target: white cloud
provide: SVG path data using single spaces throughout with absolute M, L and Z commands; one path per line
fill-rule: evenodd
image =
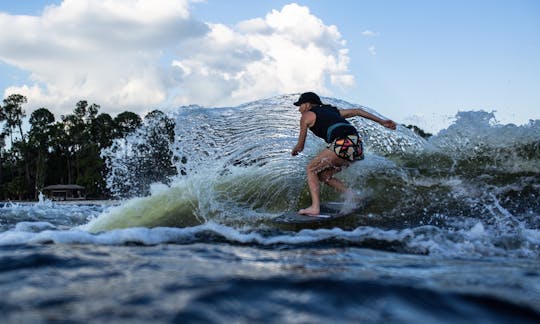
M 20 93 L 28 97 L 30 107 L 46 106 L 59 115 L 71 112 L 79 99 L 98 103 L 111 112 L 117 112 L 127 109 L 142 112 L 163 102 L 167 98 L 166 75 L 159 63 L 164 50 L 192 37 L 199 37 L 208 31 L 206 25 L 189 17 L 188 0 L 142 0 L 138 1 L 124 0 L 65 0 L 60 5 L 47 7 L 41 16 L 14 16 L 0 13 L 0 60 L 31 73 L 29 84 L 6 88 L 5 94 Z
M 376 37 L 380 36 L 380 33 L 369 30 L 366 30 L 362 32 L 361 35 L 367 37 Z
M 371 46 L 370 47 L 369 45 L 368 50 L 372 56 L 376 56 L 377 55 L 376 51 L 376 47 L 373 45 Z
M 180 102 L 194 101 L 203 104 L 234 104 L 280 93 L 299 92 L 311 90 L 329 93 L 328 85 L 351 86 L 354 82 L 354 77 L 348 73 L 349 58 L 345 43 L 335 26 L 327 26 L 318 18 L 310 13 L 308 8 L 294 4 L 283 6 L 280 11 L 274 10 L 264 17 L 243 21 L 232 27 L 219 24 L 209 25 L 211 30 L 204 39 L 185 44 L 184 54 L 172 64 L 190 72 L 184 74 L 179 85 L 184 92 Z M 219 88 L 208 91 L 212 87 Z
M 71 113 L 77 100 L 86 100 L 100 104 L 104 111 L 116 113 L 126 109 L 140 113 L 167 104 L 189 104 L 220 105 L 235 104 L 275 94 L 313 90 L 328 95 L 330 86 L 351 86 L 355 78 L 348 73 L 349 58 L 345 42 L 335 26 L 327 26 L 305 7 L 294 4 L 286 5 L 280 10 L 273 10 L 264 17 L 243 21 L 234 26 L 218 24 L 206 24 L 190 17 L 189 0 L 64 0 L 60 5 L 47 7 L 41 16 L 14 16 L 0 13 L 0 60 L 31 73 L 28 84 L 6 88 L 5 94 L 20 93 L 28 97 L 31 109 L 44 106 L 59 114 Z

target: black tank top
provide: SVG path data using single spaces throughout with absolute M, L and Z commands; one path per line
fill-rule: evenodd
M 356 129 L 344 118 L 340 115 L 339 111 L 336 107 L 329 105 L 321 105 L 310 108 L 311 110 L 316 116 L 316 120 L 314 125 L 310 129 L 315 135 L 323 139 L 328 143 L 332 143 L 336 138 L 348 135 L 356 135 L 357 133 Z

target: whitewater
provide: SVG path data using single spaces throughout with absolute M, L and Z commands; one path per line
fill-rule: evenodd
M 294 158 L 290 153 L 297 140 L 299 113 L 292 104 L 298 97 L 297 93 L 259 100 L 234 107 L 211 108 L 186 105 L 168 113 L 174 124 L 174 138 L 169 147 L 176 174 L 159 183 L 146 183 L 140 162 L 156 154 L 136 151 L 137 147 L 148 142 L 156 125 L 147 124 L 102 152 L 110 169 L 108 188 L 122 198 L 113 202 L 59 203 L 42 198 L 36 203 L 0 202 L 0 287 L 3 322 L 93 321 L 102 322 L 291 322 L 392 322 L 407 323 L 428 322 L 536 323 L 540 318 L 540 121 L 532 120 L 526 125 L 499 124 L 494 113 L 477 111 L 459 112 L 452 125 L 426 140 L 402 125 L 395 132 L 360 117 L 351 119 L 363 138 L 366 157 L 337 175 L 362 197 L 361 207 L 349 216 L 321 226 L 282 225 L 272 221 L 284 212 L 305 207 L 310 202 L 305 179 L 305 166 L 326 144 L 309 135 L 304 152 Z M 341 201 L 345 198 L 323 185 L 321 195 L 322 201 Z M 344 109 L 359 106 L 334 98 L 323 98 L 324 102 Z

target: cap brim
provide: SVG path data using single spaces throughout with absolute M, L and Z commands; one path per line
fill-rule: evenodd
M 295 106 L 300 106 L 302 103 L 299 101 L 295 102 L 294 103 Z

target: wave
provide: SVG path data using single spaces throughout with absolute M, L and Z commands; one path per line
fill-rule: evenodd
M 210 221 L 200 225 L 182 228 L 168 227 L 135 227 L 92 233 L 79 228 L 63 230 L 48 222 L 21 222 L 13 229 L 0 233 L 0 246 L 28 244 L 50 244 L 137 245 L 184 244 L 219 242 L 234 244 L 268 247 L 295 248 L 308 246 L 321 248 L 343 246 L 369 248 L 402 253 L 438 255 L 448 257 L 539 257 L 540 231 L 530 229 L 513 236 L 515 241 L 518 237 L 522 244 L 504 245 L 479 222 L 471 227 L 446 231 L 435 226 L 427 226 L 398 230 L 387 230 L 375 227 L 363 226 L 348 231 L 337 227 L 325 229 L 304 229 L 297 231 L 280 231 L 269 228 L 256 230 L 240 229 Z
M 540 159 L 540 120 L 522 126 L 497 124 L 493 112 L 459 112 L 454 124 L 426 140 L 404 126 L 392 132 L 377 124 L 361 119 L 353 119 L 363 138 L 367 154 L 365 160 L 354 164 L 340 174 L 341 178 L 363 198 L 365 207 L 347 219 L 330 225 L 353 231 L 360 227 L 405 231 L 412 229 L 429 232 L 432 239 L 415 244 L 417 249 L 433 252 L 438 244 L 428 247 L 438 236 L 449 237 L 456 231 L 483 230 L 494 249 L 523 247 L 537 254 L 536 231 L 540 226 L 539 180 L 538 163 Z M 256 231 L 275 227 L 271 220 L 285 210 L 295 210 L 310 203 L 303 169 L 311 157 L 324 147 L 324 143 L 313 136 L 307 139 L 305 151 L 298 157 L 290 157 L 290 151 L 297 139 L 298 112 L 290 105 L 296 95 L 284 95 L 235 107 L 207 108 L 196 106 L 183 107 L 171 114 L 175 124 L 175 137 L 171 146 L 178 175 L 166 186 L 155 186 L 150 196 L 134 198 L 117 208 L 104 213 L 83 228 L 93 232 L 136 226 L 172 226 L 183 227 L 215 222 L 234 228 L 245 228 Z M 343 200 L 336 192 L 324 187 L 321 193 L 323 201 Z M 324 98 L 325 102 L 344 108 L 357 106 L 334 98 Z M 126 152 L 115 152 L 110 158 L 115 159 L 115 166 L 121 169 Z M 125 172 L 122 182 L 130 182 L 139 175 Z M 523 239 L 527 232 L 534 238 Z
M 304 168 L 310 157 L 324 147 L 324 142 L 309 136 L 304 153 L 299 158 L 289 156 L 297 138 L 298 111 L 290 105 L 296 95 L 286 95 L 228 108 L 205 108 L 197 106 L 181 107 L 172 114 L 175 124 L 175 138 L 171 146 L 174 155 L 173 160 L 180 175 L 170 181 L 172 188 L 185 185 L 186 181 L 218 194 L 205 194 L 216 198 L 224 187 L 233 194 L 252 193 L 243 196 L 256 207 L 278 204 L 278 209 L 283 208 L 284 204 L 279 205 L 278 201 L 295 199 L 294 195 L 302 190 Z M 353 119 L 363 138 L 368 155 L 365 161 L 353 165 L 344 177 L 351 182 L 352 187 L 375 189 L 371 183 L 381 179 L 384 189 L 391 189 L 399 181 L 404 182 L 399 189 L 411 186 L 418 188 L 425 184 L 447 187 L 464 180 L 476 183 L 493 183 L 500 186 L 500 181 L 513 185 L 524 177 L 538 178 L 537 166 L 540 155 L 540 121 L 531 121 L 528 125 L 520 126 L 495 124 L 493 113 L 479 112 L 459 112 L 454 124 L 427 141 L 405 127 L 400 127 L 395 131 L 390 131 L 377 124 L 361 119 Z M 126 166 L 129 153 L 125 151 L 105 152 L 118 170 Z M 123 172 L 119 181 L 125 183 L 135 182 L 140 175 L 135 171 Z M 345 108 L 357 106 L 334 98 L 324 98 L 325 102 Z M 260 197 L 276 196 L 276 200 L 269 204 L 257 198 L 257 193 L 261 190 L 265 191 Z M 140 135 L 128 139 L 134 142 L 142 140 Z
M 153 184 L 148 195 L 127 199 L 119 205 L 99 212 L 86 213 L 87 217 L 73 224 L 76 229 L 91 232 L 83 235 L 90 240 L 120 233 L 147 232 L 135 237 L 147 245 L 146 236 L 154 237 L 153 228 L 171 227 L 157 230 L 159 241 L 166 243 L 169 229 L 173 234 L 212 231 L 211 236 L 231 241 L 229 230 L 236 233 L 232 241 L 242 242 L 253 234 L 257 244 L 270 244 L 298 240 L 312 243 L 326 240 L 350 243 L 349 238 L 354 237 L 364 244 L 369 241 L 386 249 L 401 249 L 413 253 L 463 253 L 497 255 L 508 253 L 521 256 L 539 255 L 540 196 L 540 121 L 531 121 L 525 125 L 501 125 L 496 122 L 494 114 L 481 111 L 459 112 L 453 125 L 426 140 L 405 127 L 390 131 L 377 124 L 361 119 L 351 119 L 362 135 L 365 144 L 366 158 L 340 173 L 339 177 L 362 197 L 364 207 L 345 219 L 329 224 L 328 229 L 282 228 L 271 221 L 285 211 L 298 209 L 310 203 L 305 178 L 305 167 L 311 157 L 326 145 L 313 136 L 308 137 L 305 150 L 298 157 L 291 157 L 290 151 L 297 141 L 299 114 L 291 104 L 298 95 L 285 95 L 257 101 L 236 107 L 210 108 L 195 106 L 182 107 L 168 115 L 174 122 L 174 138 L 170 145 L 171 161 L 177 171 L 175 176 L 167 178 L 166 184 Z M 145 132 L 155 131 L 155 125 L 148 125 L 122 141 L 115 150 L 107 150 L 102 153 L 114 168 L 108 183 L 121 183 L 124 188 L 138 182 L 142 177 L 136 164 L 141 159 L 129 148 L 150 138 Z M 69 222 L 58 224 L 50 218 L 18 218 L 13 216 L 7 225 L 27 221 L 46 221 L 58 226 L 67 226 Z M 324 185 L 321 193 L 323 201 L 338 201 L 344 198 Z M 323 98 L 324 102 L 345 108 L 358 106 L 333 98 Z M 381 243 L 379 235 L 388 238 Z M 126 242 L 111 240 L 119 245 Z

